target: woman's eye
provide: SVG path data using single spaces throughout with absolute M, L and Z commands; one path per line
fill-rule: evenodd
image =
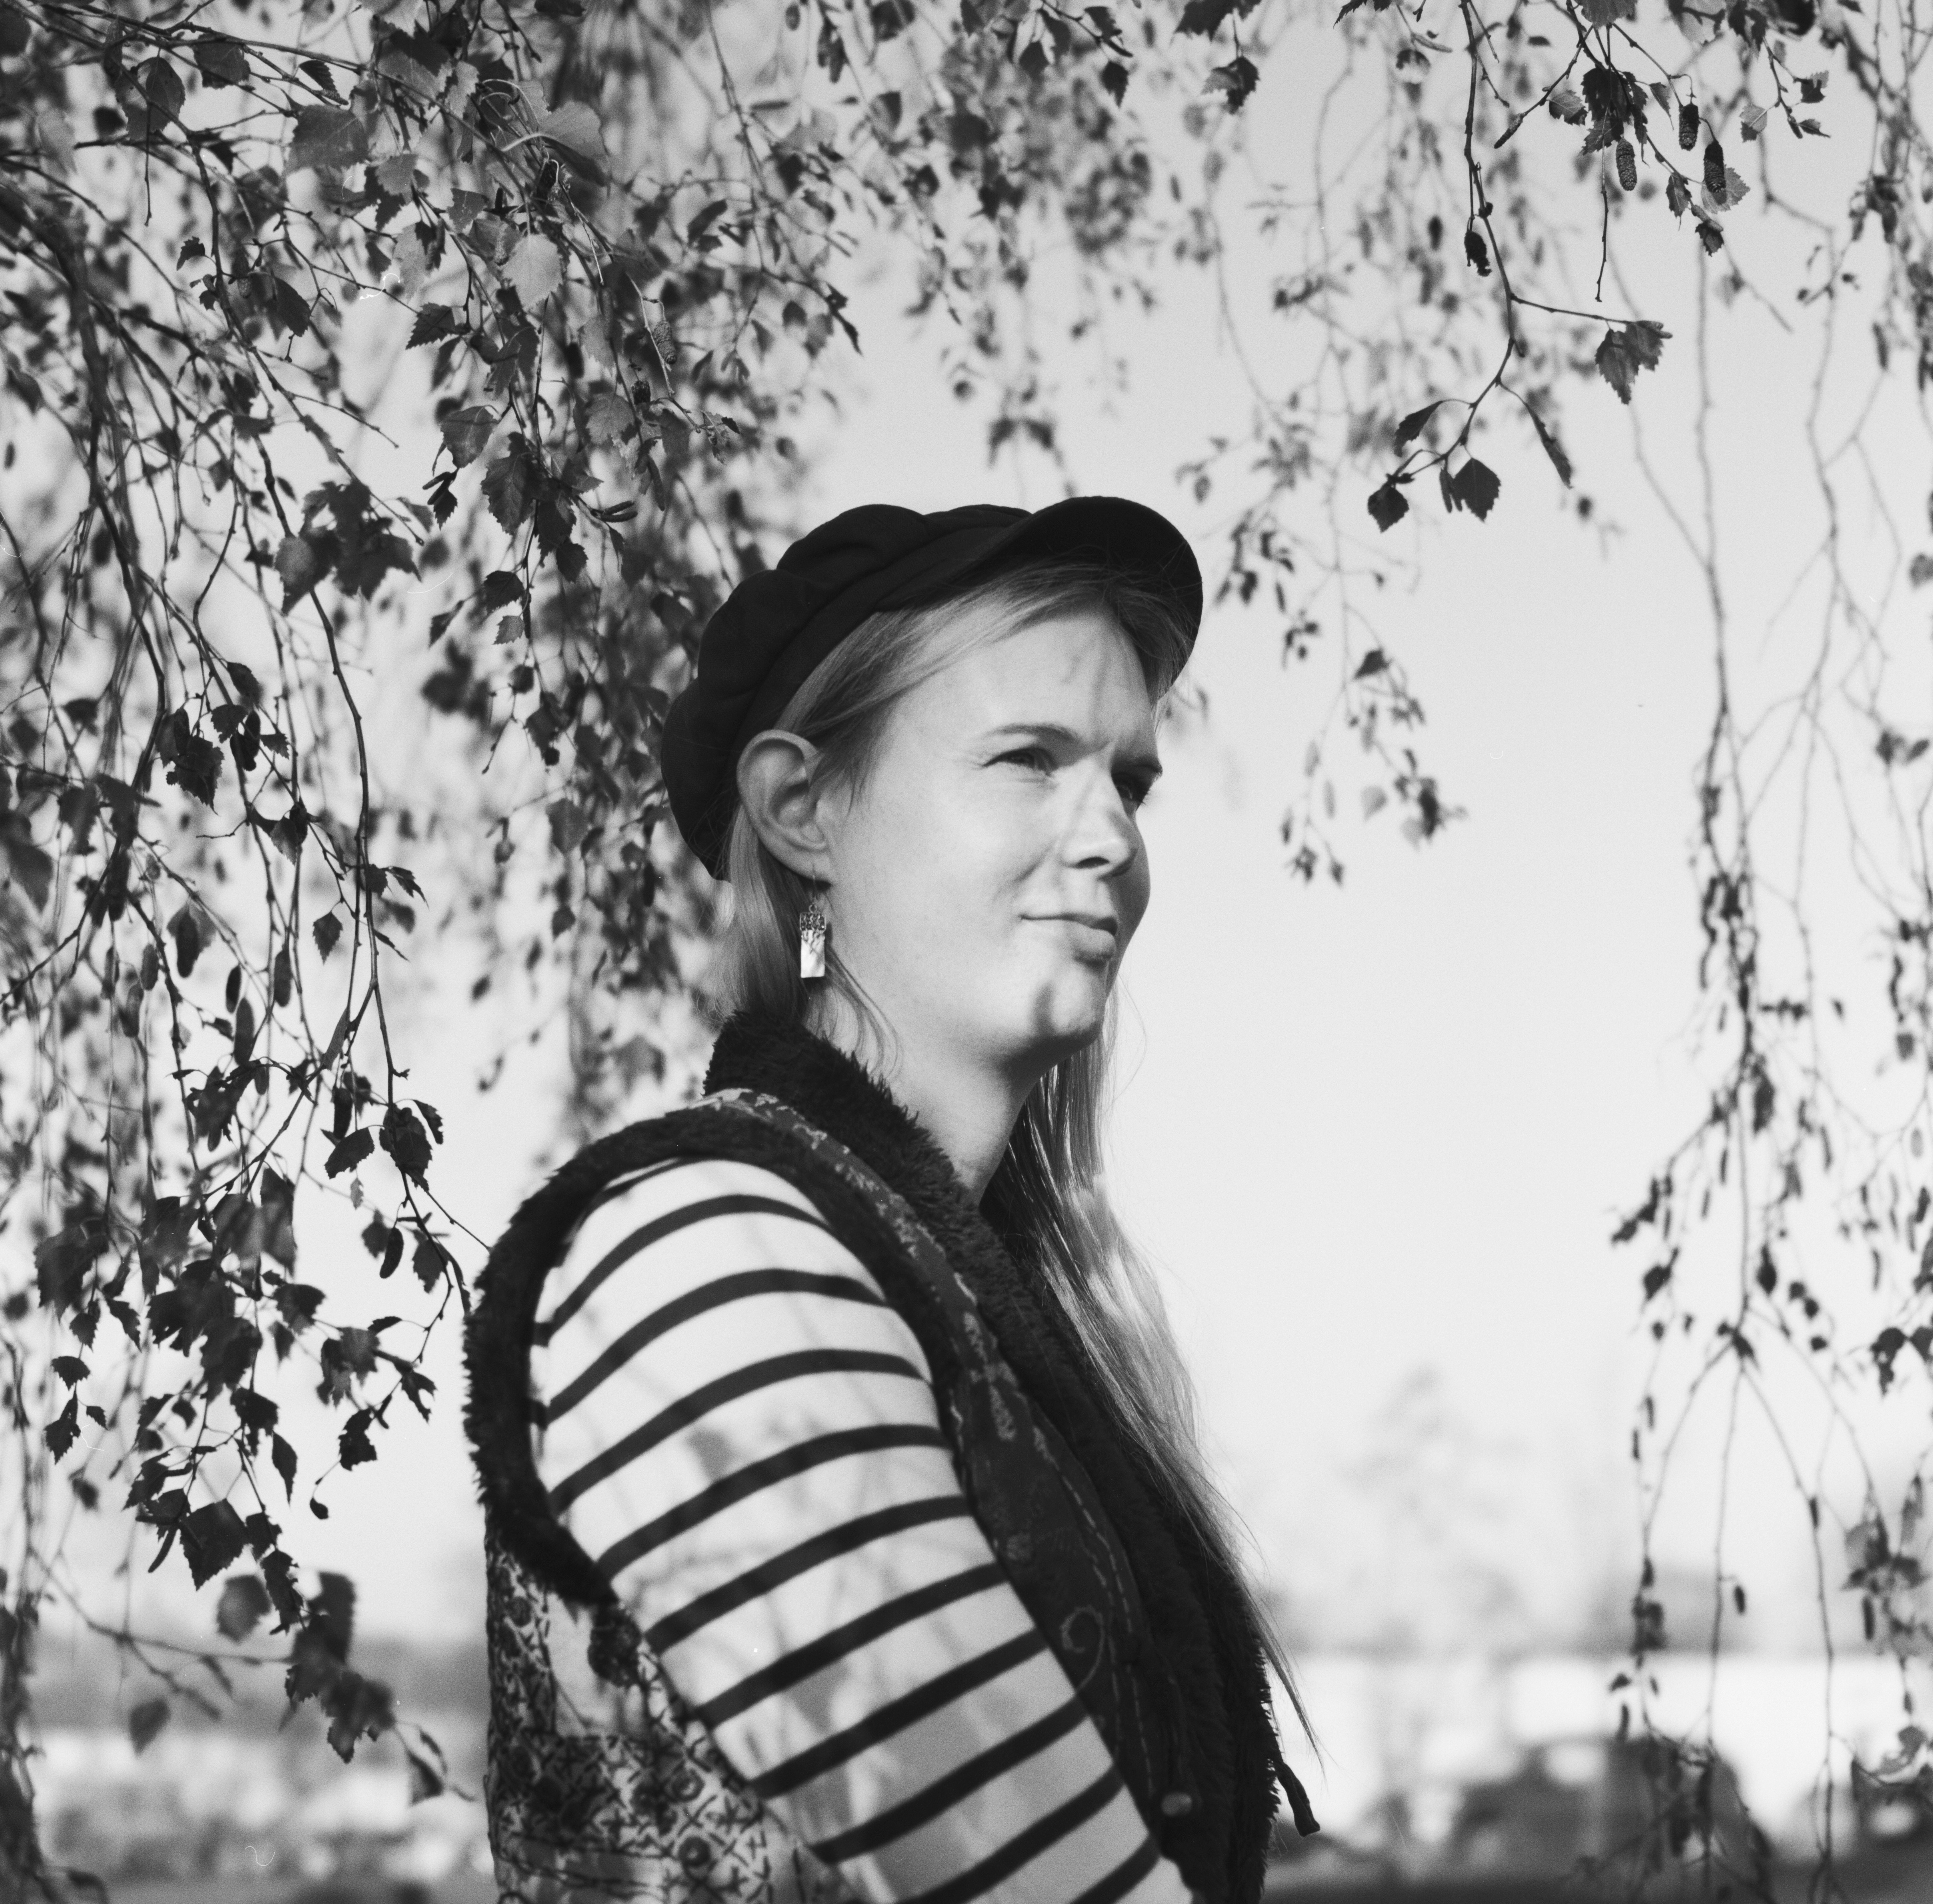
M 1051 775 L 1059 765 L 1054 755 L 1045 747 L 1032 746 L 1009 750 L 995 757 L 995 764 L 1015 764 L 1032 772 Z M 1115 785 L 1119 795 L 1129 812 L 1138 812 L 1152 793 L 1153 781 L 1138 775 L 1129 774 L 1117 777 Z
M 1011 750 L 997 758 L 1000 762 L 1012 761 L 1030 768 L 1042 770 L 1051 770 L 1052 761 L 1045 749 L 1039 747 L 1030 747 Z

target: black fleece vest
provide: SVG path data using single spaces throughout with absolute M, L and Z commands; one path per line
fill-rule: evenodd
M 912 1329 L 927 1359 L 961 1483 L 994 1550 L 1080 1692 L 1161 1848 L 1208 1904 L 1252 1904 L 1259 1895 L 1279 1778 L 1300 1831 L 1316 1829 L 1301 1787 L 1282 1763 L 1272 1727 L 1261 1650 L 1240 1589 L 1156 1486 L 1096 1381 L 1071 1324 L 1045 1284 L 1026 1274 L 963 1191 L 948 1161 L 909 1115 L 861 1067 L 801 1027 L 747 1015 L 725 1026 L 706 1077 L 707 1092 L 754 1092 L 797 1114 L 788 1121 L 683 1111 L 633 1126 L 583 1149 L 525 1204 L 492 1254 L 467 1335 L 469 1428 L 492 1536 L 548 1588 L 579 1605 L 609 1606 L 610 1586 L 549 1509 L 535 1468 L 528 1407 L 530 1338 L 544 1279 L 582 1209 L 615 1176 L 671 1156 L 720 1154 L 774 1170 L 811 1200 Z M 817 1132 L 829 1136 L 890 1193 L 882 1200 L 813 1145 Z M 964 1303 L 935 1302 L 936 1263 L 966 1292 Z M 1024 1443 L 1012 1444 L 1012 1415 L 1023 1417 Z

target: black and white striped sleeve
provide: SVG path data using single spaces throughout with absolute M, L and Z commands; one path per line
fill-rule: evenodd
M 719 1159 L 663 1165 L 614 1189 L 586 1218 L 547 1283 L 534 1356 L 540 1470 L 554 1508 L 637 1614 L 657 1656 L 738 1770 L 791 1829 L 873 1904 L 1187 1904 L 1187 1886 L 1159 1852 L 1078 1695 L 1001 1571 L 959 1490 L 918 1343 L 862 1267 L 801 1194 L 774 1173 Z

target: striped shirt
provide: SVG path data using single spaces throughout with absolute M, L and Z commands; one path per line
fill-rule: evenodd
M 740 1774 L 780 1820 L 871 1904 L 1186 1904 L 1187 1886 L 1150 1836 L 1099 1732 L 995 1559 L 959 1488 L 917 1339 L 804 1196 L 770 1170 L 720 1159 L 663 1164 L 614 1185 L 586 1215 L 546 1284 L 534 1338 L 538 1467 L 553 1509 L 635 1613 L 656 1658 Z

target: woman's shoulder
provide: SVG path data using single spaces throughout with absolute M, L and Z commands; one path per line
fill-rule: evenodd
M 530 1202 L 548 1208 L 573 1228 L 594 1210 L 621 1196 L 639 1205 L 683 1200 L 696 1202 L 732 1194 L 756 1195 L 822 1209 L 828 1176 L 820 1155 L 826 1141 L 781 1104 L 741 1093 L 723 1092 L 645 1119 L 588 1143 L 561 1167 Z
M 612 1175 L 591 1200 L 584 1215 L 618 1206 L 634 1212 L 669 1211 L 727 1202 L 736 1208 L 749 1199 L 753 1205 L 778 1204 L 819 1217 L 814 1200 L 779 1168 L 769 1163 L 696 1147 Z
M 642 1228 L 665 1235 L 698 1225 L 714 1225 L 729 1219 L 777 1221 L 828 1227 L 815 1200 L 781 1171 L 769 1164 L 728 1155 L 697 1152 L 674 1155 L 612 1176 L 588 1201 L 576 1221 L 567 1247 L 575 1252 L 588 1232 L 631 1233 Z
M 670 1157 L 613 1176 L 589 1202 L 565 1240 L 544 1293 L 549 1320 L 571 1311 L 618 1266 L 647 1254 L 699 1281 L 773 1264 L 805 1264 L 844 1271 L 855 1266 L 812 1198 L 780 1172 L 765 1164 L 702 1152 Z

